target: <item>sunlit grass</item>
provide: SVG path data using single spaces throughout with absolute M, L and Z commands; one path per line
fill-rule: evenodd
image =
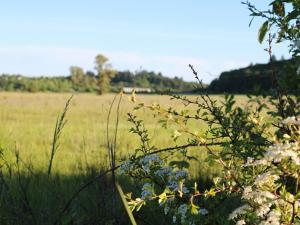
M 33 165 L 34 169 L 38 171 L 44 171 L 48 164 L 55 123 L 58 115 L 63 110 L 66 100 L 72 95 L 68 93 L 63 94 L 45 93 L 0 93 L 0 146 L 6 149 L 7 157 L 13 150 L 18 150 L 22 160 Z M 82 173 L 87 166 L 103 167 L 107 163 L 106 151 L 106 126 L 109 107 L 113 98 L 112 94 L 102 96 L 91 94 L 75 94 L 66 117 L 68 121 L 62 133 L 61 140 L 61 145 L 53 163 L 53 172 L 61 174 L 71 174 Z M 133 112 L 133 109 L 137 104 L 142 102 L 148 105 L 155 103 L 160 104 L 165 107 L 171 106 L 179 110 L 184 106 L 177 101 L 170 101 L 170 96 L 154 95 L 138 95 L 136 104 L 130 101 L 130 96 L 124 96 L 121 105 L 121 110 L 117 144 L 117 158 L 120 160 L 125 158 L 138 146 L 139 142 L 135 136 L 129 132 L 131 124 L 127 121 L 127 112 L 136 113 L 140 119 L 144 120 L 146 126 L 152 139 L 152 144 L 158 147 L 165 147 L 175 145 L 171 137 L 173 131 L 171 126 L 168 130 L 163 129 L 159 123 L 157 118 L 154 118 L 151 111 L 146 109 L 142 109 L 137 112 Z M 202 173 L 209 174 L 216 172 L 215 168 L 211 168 L 201 162 L 193 162 L 191 170 L 192 174 Z M 190 127 L 194 131 L 200 133 L 204 131 L 206 124 L 200 122 L 196 122 Z M 192 154 L 197 156 L 201 160 L 205 155 L 204 149 L 194 149 Z M 112 134 L 114 124 L 115 123 L 111 123 L 110 129 Z M 243 102 L 244 97 L 238 97 L 239 101 Z M 114 118 L 115 114 L 113 111 L 112 115 Z

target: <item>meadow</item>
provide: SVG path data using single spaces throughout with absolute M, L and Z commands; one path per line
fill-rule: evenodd
M 67 100 L 72 94 L 48 94 L 40 93 L 36 94 L 24 93 L 0 93 L 0 118 L 1 122 L 0 133 L 1 140 L 0 143 L 3 148 L 13 150 L 18 150 L 22 159 L 28 162 L 32 162 L 36 170 L 43 170 L 48 161 L 53 137 L 54 128 L 57 117 L 62 111 Z M 61 140 L 61 145 L 54 163 L 55 170 L 61 174 L 80 173 L 82 169 L 83 164 L 88 164 L 91 166 L 99 166 L 105 164 L 106 152 L 106 127 L 108 112 L 109 108 L 114 96 L 110 95 L 101 96 L 90 94 L 75 94 L 72 100 L 66 117 L 67 123 L 63 130 Z M 125 96 L 121 104 L 120 121 L 118 132 L 118 159 L 123 158 L 139 144 L 133 135 L 129 134 L 130 125 L 127 121 L 127 112 L 131 112 L 135 105 Z M 141 113 L 144 120 L 158 145 L 162 145 L 166 141 L 155 136 L 162 137 L 160 126 L 152 123 L 152 119 L 150 114 Z M 169 97 L 163 96 L 142 96 L 143 101 L 150 104 L 156 102 L 165 103 Z M 115 125 L 111 123 L 110 130 L 113 131 Z M 112 117 L 115 117 L 115 110 L 113 110 Z
M 55 123 L 58 116 L 62 111 L 67 100 L 72 95 L 68 93 L 16 93 L 2 92 L 0 96 L 0 146 L 3 151 L 4 164 L 2 174 L 1 192 L 2 204 L 0 208 L 0 220 L 1 224 L 55 224 L 56 219 L 59 215 L 60 210 L 71 195 L 87 180 L 108 168 L 107 143 L 107 117 L 114 94 L 109 94 L 101 96 L 93 94 L 75 94 L 66 115 L 67 123 L 63 129 L 60 139 L 60 145 L 53 162 L 53 176 L 49 179 L 46 174 L 49 161 Z M 130 95 L 124 95 L 121 101 L 117 141 L 117 165 L 125 160 L 139 145 L 139 139 L 133 134 L 129 132 L 131 125 L 127 120 L 127 112 L 133 113 L 143 120 L 151 138 L 151 144 L 159 148 L 180 144 L 180 139 L 175 144 L 171 136 L 175 130 L 171 127 L 165 129 L 157 122 L 160 118 L 155 118 L 150 110 L 144 108 L 134 112 L 134 107 L 143 101 L 146 105 L 159 104 L 181 110 L 183 106 L 174 100 L 170 102 L 170 96 L 156 95 L 137 95 L 137 101 L 132 103 Z M 113 213 L 109 212 L 109 207 L 104 203 L 110 194 L 109 176 L 106 181 L 101 180 L 78 198 L 63 217 L 66 224 L 103 224 L 116 219 Z M 203 159 L 207 156 L 203 148 L 194 148 L 188 154 L 198 159 L 191 162 L 190 172 L 192 176 L 204 180 L 208 180 L 219 171 L 218 167 L 205 163 Z M 116 119 L 116 107 L 114 107 L 111 114 L 112 120 L 108 130 L 112 136 L 114 132 Z M 194 122 L 191 126 L 194 132 L 204 132 L 206 125 L 201 122 Z M 120 176 L 119 179 L 125 190 L 129 185 L 131 190 L 134 185 Z M 121 213 L 122 223 L 126 224 L 126 214 Z M 245 97 L 241 96 L 237 98 L 241 105 L 244 101 Z M 23 220 L 14 219 L 15 212 Z M 144 218 L 151 217 L 151 210 Z M 212 98 L 220 99 L 219 95 Z M 172 157 L 179 157 L 175 153 Z M 122 213 L 122 207 L 120 203 L 120 209 Z
M 48 93 L 13 93 L 5 92 L 0 94 L 0 146 L 5 149 L 5 153 L 8 155 L 18 151 L 21 159 L 28 163 L 32 163 L 35 170 L 44 170 L 47 165 L 51 148 L 55 123 L 58 116 L 62 111 L 67 100 L 72 95 L 68 93 L 62 94 Z M 53 169 L 60 174 L 81 173 L 85 165 L 94 166 L 104 166 L 107 155 L 106 141 L 106 127 L 109 108 L 114 96 L 110 94 L 102 96 L 91 94 L 75 94 L 72 100 L 66 117 L 67 123 L 64 128 L 60 140 L 60 148 L 55 157 Z M 139 145 L 139 141 L 137 137 L 129 132 L 131 125 L 127 120 L 127 113 L 130 112 L 138 116 L 138 118 L 143 120 L 152 140 L 152 144 L 160 148 L 168 146 L 172 141 L 171 135 L 173 134 L 172 128 L 166 131 L 157 121 L 160 120 L 153 117 L 152 112 L 145 108 L 134 113 L 133 109 L 137 104 L 142 102 L 147 105 L 158 104 L 168 107 L 173 107 L 179 110 L 183 107 L 176 101 L 171 101 L 170 96 L 162 95 L 137 95 L 137 102 L 132 102 L 129 95 L 124 95 L 120 107 L 120 114 L 117 141 L 117 157 L 119 160 L 124 159 Z M 110 124 L 109 129 L 113 135 L 115 123 L 116 111 L 114 107 L 111 116 L 113 120 Z M 195 123 L 193 126 L 195 131 L 200 132 L 206 127 L 204 123 Z

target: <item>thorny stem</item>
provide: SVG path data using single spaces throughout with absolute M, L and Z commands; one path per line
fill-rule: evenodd
M 201 93 L 200 97 L 202 98 L 206 105 L 207 109 L 217 120 L 224 130 L 226 134 L 231 141 L 234 142 L 233 138 L 231 136 L 229 131 L 228 130 L 227 126 L 224 126 L 222 118 L 218 115 L 217 115 L 216 111 L 217 107 L 215 107 L 215 103 L 214 102 L 206 92 L 203 96 Z M 202 80 L 200 80 L 200 79 L 197 72 L 191 64 L 189 64 L 189 66 L 193 73 L 199 84 L 202 89 L 204 88 L 203 85 Z
M 243 185 L 240 183 L 238 179 L 232 171 L 226 164 L 221 157 L 220 157 L 211 150 L 208 146 L 209 145 L 205 145 L 205 146 L 209 153 L 215 157 L 216 157 L 219 162 L 226 170 L 230 172 L 230 174 L 233 179 L 242 190 L 244 189 Z
M 278 97 L 278 102 L 277 106 L 280 112 L 282 118 L 284 118 L 286 117 L 284 111 L 284 103 L 282 91 L 279 86 L 278 82 L 278 78 L 277 78 L 275 69 L 273 63 L 273 52 L 272 48 L 273 38 L 271 33 L 269 33 L 268 42 L 268 47 L 269 48 L 265 49 L 268 53 L 269 57 L 270 65 L 272 73 L 272 85 L 275 90 L 276 88 L 277 99 Z

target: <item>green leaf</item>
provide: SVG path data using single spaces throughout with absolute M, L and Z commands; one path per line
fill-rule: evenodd
M 281 16 L 281 17 L 285 16 L 285 7 L 283 2 L 279 0 L 277 0 L 271 3 L 273 7 L 273 11 L 277 16 Z
M 210 190 L 206 190 L 204 194 L 205 197 L 214 197 L 216 194 L 215 190 L 212 188 Z
M 185 168 L 189 168 L 190 164 L 186 161 L 182 160 L 183 161 L 171 161 L 169 164 L 169 166 L 173 167 L 175 166 L 181 169 Z
M 259 30 L 258 35 L 258 39 L 259 43 L 262 43 L 269 28 L 269 22 L 267 21 L 265 21 Z
M 289 21 L 293 19 L 297 19 L 298 15 L 299 17 L 300 11 L 296 9 L 288 13 L 287 17 L 285 18 Z
M 166 192 L 163 192 L 163 193 L 159 195 L 159 204 L 161 204 L 165 203 L 166 199 L 167 201 L 167 196 Z
M 198 215 L 199 211 L 199 207 L 197 205 L 191 204 L 191 214 L 196 215 Z

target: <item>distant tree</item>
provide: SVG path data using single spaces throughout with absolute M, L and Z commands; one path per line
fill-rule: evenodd
M 87 71 L 86 74 L 88 77 L 92 77 L 92 78 L 96 77 L 96 74 L 95 73 L 91 71 Z
M 100 54 L 95 57 L 95 68 L 97 72 L 99 84 L 99 94 L 101 94 L 106 93 L 110 91 L 110 85 L 111 79 L 115 76 L 116 72 L 116 71 L 113 70 L 111 65 L 107 63 L 109 62 L 108 58 L 103 55 Z
M 100 87 L 99 93 L 101 94 L 106 93 L 110 91 L 110 84 L 111 78 L 117 73 L 114 70 L 110 69 L 108 70 L 103 70 L 103 71 L 100 76 L 99 81 L 99 89 Z
M 119 89 L 126 86 L 131 87 L 135 86 L 135 78 L 133 73 L 129 71 L 118 71 L 115 76 L 111 79 L 111 85 L 118 88 Z
M 77 86 L 81 85 L 80 84 L 84 79 L 85 74 L 82 68 L 77 66 L 72 66 L 70 67 L 70 71 L 71 81 Z

